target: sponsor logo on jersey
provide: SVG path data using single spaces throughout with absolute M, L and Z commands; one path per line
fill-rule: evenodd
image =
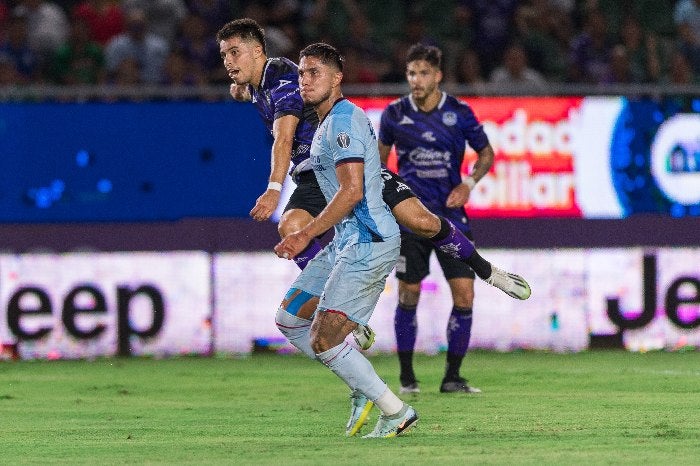
M 457 117 L 456 113 L 449 111 L 443 113 L 442 118 L 442 122 L 447 126 L 454 126 L 457 122 Z
M 444 166 L 449 165 L 451 158 L 451 152 L 449 151 L 442 152 L 437 150 L 421 147 L 417 147 L 408 154 L 408 161 L 418 167 Z
M 337 136 L 336 141 L 339 147 L 343 149 L 347 149 L 350 145 L 350 138 L 348 134 L 344 132 L 340 132 Z
M 432 131 L 427 131 L 423 133 L 422 133 L 421 137 L 425 140 L 429 142 L 433 142 L 437 140 L 436 139 L 434 136 Z
M 414 124 L 414 121 L 410 118 L 407 116 L 403 116 L 402 120 L 397 124 L 401 125 L 405 125 Z

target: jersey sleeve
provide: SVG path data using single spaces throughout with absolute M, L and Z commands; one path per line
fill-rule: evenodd
M 271 98 L 274 103 L 274 120 L 286 115 L 293 115 L 301 119 L 303 114 L 303 102 L 300 95 L 298 85 L 298 79 L 282 79 L 287 77 L 286 76 L 276 81 L 273 85 L 271 92 Z
M 394 106 L 390 105 L 383 111 L 380 120 L 380 122 L 378 138 L 381 143 L 387 146 L 392 146 L 395 141 L 393 119 L 391 114 L 395 112 Z
M 334 119 L 327 132 L 327 143 L 336 166 L 346 163 L 357 162 L 364 162 L 366 151 L 363 135 L 361 129 L 357 125 L 353 125 L 353 121 L 348 114 Z
M 468 105 L 463 104 L 462 109 L 461 122 L 462 130 L 466 140 L 471 148 L 478 152 L 487 146 L 489 143 L 488 137 L 483 129 L 483 125 L 479 122 L 471 109 Z

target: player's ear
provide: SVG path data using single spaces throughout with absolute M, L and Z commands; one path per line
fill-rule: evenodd
M 441 83 L 443 78 L 443 75 L 442 70 L 438 69 L 436 73 L 436 77 L 437 83 Z
M 333 84 L 335 88 L 341 84 L 343 76 L 343 73 L 339 71 L 337 71 L 334 76 Z

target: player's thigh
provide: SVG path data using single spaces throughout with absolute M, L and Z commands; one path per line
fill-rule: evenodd
M 346 247 L 337 252 L 337 259 L 324 289 L 318 308 L 319 312 L 326 310 L 345 314 L 347 318 L 357 323 L 366 324 L 371 316 L 379 298 L 385 286 L 386 279 L 396 263 L 399 251 L 399 239 L 395 238 L 383 242 L 354 244 Z
M 327 203 L 313 173 L 309 173 L 302 176 L 285 207 L 284 212 L 280 220 L 278 228 L 281 236 L 283 237 L 304 227 L 326 207 Z
M 433 247 L 431 242 L 412 233 L 406 232 L 401 232 L 401 245 L 399 257 L 396 266 L 396 276 L 398 280 L 411 284 L 418 284 L 430 273 L 429 262 Z
M 282 302 L 279 308 L 292 315 L 302 319 L 311 320 L 313 317 L 318 305 L 320 297 L 311 294 L 302 290 L 293 287 L 289 289 Z
M 317 298 L 321 296 L 325 287 L 332 270 L 335 258 L 335 254 L 333 249 L 329 247 L 325 247 L 312 259 L 302 271 L 290 287 L 290 293 L 294 290 L 301 290 Z M 308 313 L 305 307 L 304 315 L 296 314 L 299 317 L 308 319 L 312 317 L 313 312 Z M 315 299 L 315 304 L 317 305 L 319 299 Z M 315 311 L 317 306 L 314 306 Z
M 441 224 L 438 216 L 429 211 L 421 201 L 416 197 L 410 197 L 397 204 L 392 208 L 392 212 L 398 223 L 407 228 L 417 235 L 426 238 L 432 237 L 439 233 Z

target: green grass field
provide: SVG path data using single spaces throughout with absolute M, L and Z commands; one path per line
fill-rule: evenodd
M 346 386 L 324 367 L 299 356 L 257 355 L 244 359 L 188 358 L 165 360 L 139 359 L 106 359 L 94 361 L 0 362 L 0 464 L 343 464 L 350 465 L 537 464 L 672 464 L 683 465 L 700 464 L 700 352 L 658 352 L 642 354 L 615 351 L 572 354 L 473 352 L 467 357 L 465 374 L 484 393 L 476 395 L 438 393 L 444 356 L 418 356 L 416 369 L 424 393 L 407 398 L 422 417 L 417 427 L 404 437 L 368 440 L 344 437 L 344 427 L 349 409 Z M 397 390 L 397 361 L 392 355 L 371 358 L 376 369 Z M 369 432 L 377 416 L 376 408 L 363 432 Z

